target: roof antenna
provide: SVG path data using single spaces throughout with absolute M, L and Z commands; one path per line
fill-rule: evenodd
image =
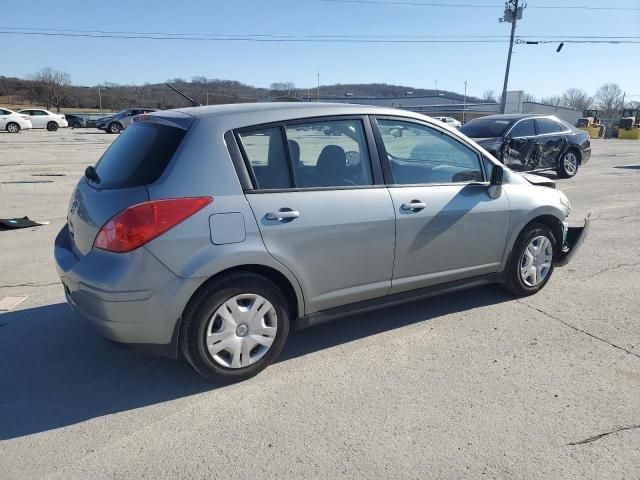
M 202 104 L 197 102 L 193 99 L 184 93 L 182 92 L 172 85 L 166 82 L 166 86 L 172 90 L 177 93 L 190 102 L 193 107 L 202 106 Z

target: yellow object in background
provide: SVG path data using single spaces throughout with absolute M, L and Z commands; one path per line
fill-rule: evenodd
M 640 128 L 633 128 L 629 129 L 619 129 L 618 133 L 618 137 L 619 139 L 623 139 L 640 140 Z

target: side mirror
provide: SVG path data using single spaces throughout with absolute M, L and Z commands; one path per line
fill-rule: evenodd
M 490 185 L 494 185 L 498 186 L 503 184 L 504 174 L 504 170 L 502 166 L 497 165 L 493 165 L 492 171 L 491 172 Z
M 390 130 L 390 134 L 395 138 L 403 137 L 402 136 L 402 130 L 398 128 L 393 128 Z

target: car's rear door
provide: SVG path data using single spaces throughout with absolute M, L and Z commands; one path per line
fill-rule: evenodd
M 392 202 L 383 182 L 376 149 L 371 147 L 373 141 L 367 117 L 322 118 L 264 126 L 240 130 L 236 136 L 252 178 L 253 188 L 245 192 L 260 229 L 266 250 L 293 273 L 303 287 L 306 314 L 385 295 L 390 289 L 394 254 L 395 220 Z
M 504 193 L 497 198 L 491 198 L 488 192 L 488 182 L 482 158 L 477 151 L 444 129 L 416 121 L 385 117 L 376 119 L 379 127 L 376 131 L 381 149 L 382 164 L 396 214 L 396 239 L 395 258 L 391 294 L 497 272 L 503 259 L 509 219 L 509 203 Z M 404 126 L 401 136 L 384 133 L 389 125 Z
M 540 157 L 538 164 L 538 168 L 556 168 L 560 157 L 566 149 L 568 144 L 567 135 L 569 132 L 568 128 L 552 118 L 543 117 L 536 119 L 538 133 L 537 140 L 537 144 Z

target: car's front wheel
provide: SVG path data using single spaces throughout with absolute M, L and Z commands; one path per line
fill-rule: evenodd
M 579 163 L 578 156 L 574 150 L 568 150 L 561 158 L 559 163 L 557 173 L 563 178 L 569 178 L 575 176 L 577 172 L 579 167 Z
M 113 134 L 117 134 L 121 132 L 122 128 L 122 126 L 120 123 L 116 122 L 111 122 L 108 127 L 108 131 Z
M 82 128 L 82 124 L 80 122 L 76 121 L 77 122 L 72 123 L 72 125 L 71 125 L 73 129 L 75 129 Z
M 19 124 L 15 122 L 9 122 L 6 126 L 6 131 L 10 133 L 16 133 L 20 132 L 21 128 Z
M 215 279 L 195 294 L 185 310 L 181 328 L 180 343 L 183 354 L 196 371 L 206 378 L 215 381 L 234 381 L 247 379 L 257 374 L 273 362 L 281 352 L 289 332 L 289 314 L 286 298 L 280 289 L 266 277 L 250 272 L 238 272 Z
M 505 284 L 505 288 L 515 295 L 526 296 L 534 294 L 541 290 L 549 280 L 554 270 L 554 261 L 557 256 L 558 243 L 550 228 L 542 224 L 534 224 L 525 228 L 520 234 L 512 251 L 507 268 L 507 276 Z

